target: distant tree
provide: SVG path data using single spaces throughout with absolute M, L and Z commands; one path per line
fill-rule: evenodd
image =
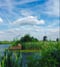
M 59 39 L 59 38 L 57 38 L 56 40 L 58 43 Z
M 26 35 L 23 37 L 21 37 L 20 42 L 29 42 L 33 41 L 37 41 L 39 40 L 35 38 L 30 36 L 31 35 L 26 34 L 28 35 Z
M 0 44 L 3 44 L 1 42 L 0 40 Z
M 47 36 L 44 36 L 43 39 L 43 41 L 47 41 Z

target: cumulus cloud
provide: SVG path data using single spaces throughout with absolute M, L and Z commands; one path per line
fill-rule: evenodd
M 0 23 L 4 22 L 3 21 L 2 17 L 1 19 L 0 17 Z
M 34 25 L 41 24 L 45 24 L 45 21 L 44 20 L 40 20 L 36 17 L 32 16 L 26 16 L 28 17 L 21 18 L 12 23 L 12 25 Z

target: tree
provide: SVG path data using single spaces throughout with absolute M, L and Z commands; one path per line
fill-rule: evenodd
M 37 41 L 39 40 L 35 38 L 30 36 L 31 35 L 26 34 L 28 35 L 26 35 L 23 37 L 21 37 L 20 42 L 30 42 Z
M 47 36 L 44 36 L 43 39 L 43 41 L 47 41 Z
M 59 39 L 59 38 L 57 38 L 56 40 L 58 43 Z

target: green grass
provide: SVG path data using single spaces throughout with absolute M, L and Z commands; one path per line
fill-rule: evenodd
M 25 49 L 30 50 L 28 49 L 37 50 L 35 49 L 39 50 L 43 50 L 41 49 L 45 50 L 46 49 L 51 50 L 60 48 L 60 42 L 48 41 L 45 42 L 41 41 L 39 42 L 28 42 L 22 43 L 22 44 L 24 48 Z
M 45 42 L 41 41 L 40 42 L 24 42 L 24 43 L 21 43 L 25 49 L 22 50 L 17 50 L 16 51 L 14 50 L 14 51 L 12 51 L 10 50 L 10 51 L 8 51 L 7 58 L 5 54 L 4 59 L 1 61 L 2 62 L 2 66 L 1 67 L 6 67 L 6 64 L 8 64 L 8 66 L 7 67 L 9 67 L 9 65 L 11 65 L 12 64 L 12 67 L 15 67 L 16 66 L 16 67 L 22 67 L 20 64 L 18 65 L 18 59 L 21 58 L 21 60 L 19 60 L 19 61 L 22 61 L 22 59 L 23 57 L 21 52 L 24 52 L 24 53 L 26 52 L 29 53 L 29 52 L 32 52 L 33 54 L 31 55 L 26 57 L 27 60 L 29 60 L 30 62 L 27 62 L 28 67 L 37 67 L 38 65 L 39 67 L 60 67 L 60 42 L 56 42 L 56 41 L 45 41 Z M 14 61 L 12 60 L 12 55 L 13 55 L 13 53 L 14 53 L 15 56 L 15 60 L 16 62 L 15 62 L 12 64 L 12 61 Z M 35 53 L 38 53 L 39 58 L 38 59 L 36 57 L 34 57 L 35 56 Z M 34 54 L 33 52 L 35 52 Z M 7 61 L 6 63 L 5 61 Z M 13 52 L 11 53 L 11 52 Z M 10 53 L 9 53 L 10 52 Z M 15 53 L 14 53 L 15 52 Z M 10 62 L 10 63 L 9 62 Z M 23 63 L 23 62 L 22 63 Z M 9 63 L 9 64 L 8 63 Z M 20 65 L 20 66 L 19 65 Z M 11 67 L 11 66 L 10 67 Z

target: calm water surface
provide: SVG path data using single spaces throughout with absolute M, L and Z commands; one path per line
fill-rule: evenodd
M 0 55 L 4 55 L 3 54 L 5 50 L 6 49 L 11 45 L 9 44 L 0 44 Z
M 40 57 L 39 53 L 38 52 L 36 53 L 32 52 L 34 53 L 24 53 L 20 54 L 22 55 L 22 67 L 27 67 L 26 64 L 28 61 L 26 58 L 29 56 L 33 55 L 34 60 L 35 59 L 39 59 Z M 5 49 L 6 49 L 11 45 L 9 44 L 0 44 L 0 56 L 1 56 L 5 55 L 4 54 Z M 0 58 L 1 58 L 2 57 L 0 57 Z M 14 59 L 15 59 L 15 58 L 14 57 Z M 20 60 L 19 59 L 19 61 L 20 61 Z

